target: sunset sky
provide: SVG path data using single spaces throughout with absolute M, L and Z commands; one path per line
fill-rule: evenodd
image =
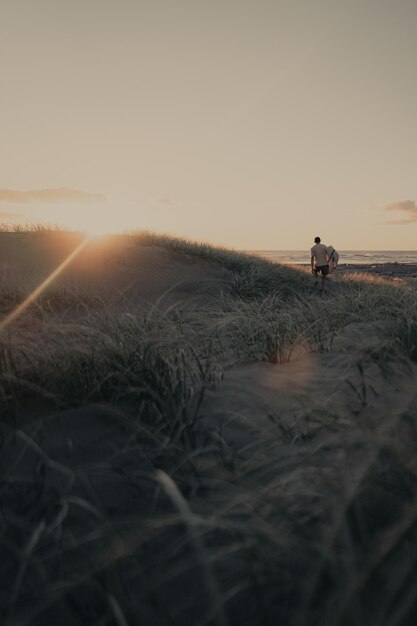
M 7 222 L 38 219 L 83 228 L 114 230 L 132 227 L 162 231 L 246 249 L 308 249 L 316 233 L 339 249 L 417 249 L 417 0 L 0 0 L 0 84 L 1 108 L 0 177 L 0 221 Z

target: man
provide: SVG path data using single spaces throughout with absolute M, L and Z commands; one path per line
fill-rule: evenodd
M 311 249 L 311 267 L 312 273 L 316 278 L 316 285 L 318 282 L 318 275 L 321 274 L 322 284 L 321 292 L 323 293 L 324 289 L 324 282 L 326 278 L 329 274 L 329 270 L 328 251 L 326 246 L 321 243 L 321 238 L 316 236 L 314 240 L 315 244 Z

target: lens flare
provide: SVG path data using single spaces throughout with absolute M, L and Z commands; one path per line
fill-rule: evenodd
M 87 236 L 49 276 L 22 302 L 2 321 L 0 323 L 0 333 L 2 332 L 16 320 L 25 310 L 61 273 L 81 251 L 91 239 L 91 236 Z

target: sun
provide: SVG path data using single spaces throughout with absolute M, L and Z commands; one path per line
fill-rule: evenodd
M 116 232 L 116 230 L 110 228 L 105 224 L 96 223 L 84 227 L 80 227 L 82 231 L 86 233 L 90 238 L 95 238 L 107 235 Z
M 119 233 L 125 229 L 117 215 L 92 215 L 88 211 L 84 214 L 80 213 L 76 215 L 66 216 L 65 225 L 74 230 L 79 230 L 85 233 L 91 237 L 100 237 L 108 234 Z
M 132 229 L 139 228 L 138 221 L 140 217 L 137 207 L 125 202 L 117 202 L 109 200 L 108 202 L 99 204 L 75 203 L 69 207 L 68 204 L 62 204 L 54 207 L 53 220 L 72 230 L 84 232 L 92 237 L 121 233 Z

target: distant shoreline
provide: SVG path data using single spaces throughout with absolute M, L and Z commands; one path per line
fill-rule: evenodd
M 335 271 L 335 275 L 342 273 L 351 272 L 364 273 L 368 273 L 379 276 L 390 278 L 400 278 L 410 279 L 417 278 L 417 263 L 402 263 L 398 262 L 384 263 L 378 263 L 373 263 L 368 264 L 356 263 L 340 263 Z M 311 267 L 309 263 L 302 264 L 296 264 L 298 265 L 307 268 Z
M 405 265 L 417 265 L 417 251 L 396 251 L 382 250 L 378 251 L 364 250 L 339 250 L 339 266 L 343 265 L 350 266 L 362 266 L 366 267 L 378 265 L 390 265 L 394 264 Z M 303 266 L 310 263 L 310 254 L 308 250 L 258 250 L 251 253 L 263 258 L 280 263 Z

